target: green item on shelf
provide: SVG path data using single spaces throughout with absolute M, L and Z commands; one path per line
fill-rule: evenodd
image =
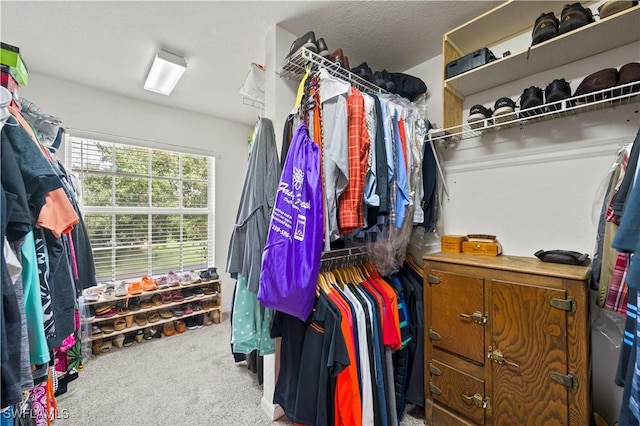
M 28 70 L 23 58 L 18 48 L 9 44 L 0 42 L 0 63 L 10 67 L 12 74 L 20 86 L 25 87 L 28 82 Z

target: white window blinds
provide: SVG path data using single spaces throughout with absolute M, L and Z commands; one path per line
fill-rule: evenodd
M 214 158 L 71 137 L 71 170 L 78 179 L 78 189 L 84 219 L 93 248 L 98 281 L 134 279 L 147 275 L 161 275 L 171 271 L 186 271 L 214 265 Z

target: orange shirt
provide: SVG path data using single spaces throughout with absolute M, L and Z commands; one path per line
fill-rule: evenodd
M 351 314 L 344 308 L 343 303 L 348 305 L 335 290 L 327 294 L 329 298 L 341 312 L 341 328 L 347 348 L 350 361 L 350 365 L 341 372 L 339 374 L 336 381 L 335 400 L 335 424 L 338 426 L 358 426 L 362 424 L 362 404 L 359 389 L 359 383 L 355 353 L 353 333 L 349 324 L 348 316 Z

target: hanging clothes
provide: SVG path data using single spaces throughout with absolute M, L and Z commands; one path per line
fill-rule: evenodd
M 271 211 L 274 205 L 281 170 L 277 155 L 277 150 L 272 122 L 267 118 L 261 118 L 256 124 L 254 132 L 254 146 L 251 153 L 235 224 L 231 237 L 228 254 L 227 270 L 234 279 L 241 273 L 248 281 L 248 289 L 253 293 L 258 293 L 260 272 L 262 260 L 262 251 L 266 241 Z

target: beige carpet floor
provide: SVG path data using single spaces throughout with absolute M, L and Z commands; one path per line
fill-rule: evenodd
M 195 330 L 188 330 L 181 335 L 147 341 L 123 349 L 113 348 L 111 352 L 102 355 L 89 357 L 78 379 L 70 383 L 68 392 L 58 398 L 59 419 L 54 423 L 61 426 L 134 425 L 236 425 L 240 426 L 261 425 L 289 425 L 293 423 L 284 418 L 271 422 L 261 408 L 262 388 L 258 383 L 256 375 L 250 372 L 244 362 L 235 363 L 229 349 L 230 329 L 228 317 L 221 323 Z M 408 406 L 401 426 L 423 425 L 424 421 L 422 410 L 418 407 Z

